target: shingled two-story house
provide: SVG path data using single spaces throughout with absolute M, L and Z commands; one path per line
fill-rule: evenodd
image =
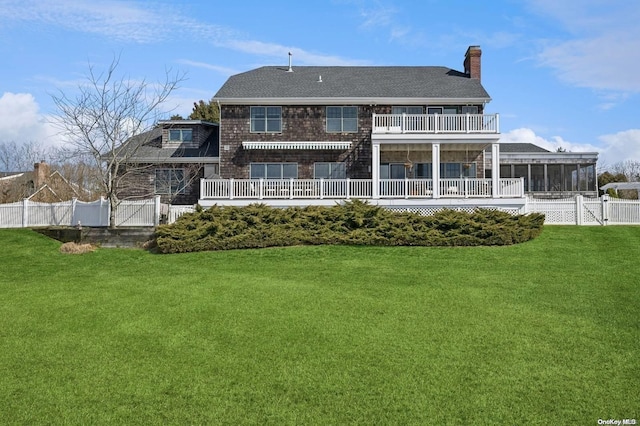
M 230 77 L 214 97 L 220 108 L 220 179 L 202 181 L 199 201 L 202 205 L 223 204 L 246 204 L 258 200 L 276 205 L 327 203 L 350 198 L 364 198 L 382 205 L 410 204 L 471 205 L 501 204 L 516 205 L 523 203 L 524 187 L 522 179 L 499 177 L 499 116 L 484 111 L 490 98 L 481 83 L 481 49 L 472 45 L 466 52 L 463 71 L 437 66 L 392 66 L 388 67 L 306 66 L 267 66 Z M 494 172 L 489 179 L 485 171 L 485 148 L 491 148 Z
M 580 179 L 587 179 L 589 189 L 595 186 L 595 154 L 582 161 L 582 169 L 574 163 L 575 156 L 547 159 L 550 154 L 534 153 L 529 162 L 519 154 L 500 154 L 500 116 L 485 109 L 491 98 L 481 83 L 481 50 L 477 45 L 466 50 L 462 72 L 439 66 L 350 67 L 346 66 L 292 66 L 290 57 L 289 66 L 266 66 L 230 77 L 213 98 L 220 108 L 220 124 L 186 121 L 163 121 L 152 136 L 148 135 L 133 160 L 151 166 L 135 187 L 148 192 L 173 194 L 172 202 L 199 202 L 204 208 L 213 205 L 244 205 L 258 202 L 279 206 L 335 203 L 345 199 L 358 198 L 384 206 L 415 207 L 475 207 L 480 206 L 517 209 L 524 205 L 526 191 L 581 189 Z M 565 159 L 573 163 L 567 166 L 561 165 Z M 562 172 L 562 179 L 557 177 L 556 168 Z M 188 170 L 195 163 L 198 171 Z M 550 165 L 540 165 L 549 159 Z

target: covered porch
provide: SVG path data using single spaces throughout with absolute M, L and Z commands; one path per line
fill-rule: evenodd
M 412 178 L 426 178 L 432 181 L 429 196 L 435 199 L 452 196 L 500 198 L 506 196 L 523 196 L 524 183 L 517 191 L 511 185 L 521 185 L 515 180 L 505 180 L 500 178 L 500 163 L 499 126 L 498 115 L 438 115 L 414 116 L 403 114 L 399 116 L 374 116 L 374 127 L 372 133 L 371 158 L 372 198 L 376 199 L 383 196 L 385 187 L 384 182 L 389 178 L 407 177 Z M 386 128 L 380 124 L 397 122 L 400 126 L 390 126 Z M 490 160 L 491 167 L 489 172 L 485 169 L 486 159 Z M 488 149 L 490 155 L 486 156 L 484 151 Z
M 522 204 L 525 196 L 524 178 L 499 178 L 499 115 L 469 114 L 373 114 L 370 143 L 368 147 L 370 162 L 358 165 L 369 169 L 369 179 L 348 178 L 344 175 L 334 178 L 300 179 L 295 171 L 293 177 L 269 178 L 258 178 L 251 172 L 252 179 L 202 179 L 200 186 L 200 205 L 241 205 L 253 202 L 263 202 L 273 205 L 308 205 L 334 203 L 341 200 L 357 199 L 368 200 L 377 204 L 446 205 L 451 204 L 483 206 L 503 204 L 507 199 Z M 351 141 L 330 142 L 326 141 L 261 142 L 243 141 L 242 146 L 244 150 L 347 150 L 351 148 Z M 485 168 L 485 151 L 490 146 L 491 175 Z

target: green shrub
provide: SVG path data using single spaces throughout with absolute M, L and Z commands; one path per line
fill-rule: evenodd
M 185 214 L 173 224 L 159 226 L 156 236 L 158 250 L 163 253 L 176 253 L 209 250 L 220 250 L 299 245 L 341 244 L 350 245 L 409 246 L 467 246 L 516 244 L 535 238 L 542 230 L 544 216 L 540 214 L 514 215 L 494 210 L 478 209 L 472 213 L 450 210 L 443 210 L 431 216 L 424 216 L 414 213 L 401 213 L 356 200 L 329 207 L 313 206 L 284 208 L 273 208 L 263 204 L 253 204 L 246 207 L 212 207 L 206 210 L 198 209 L 193 213 Z

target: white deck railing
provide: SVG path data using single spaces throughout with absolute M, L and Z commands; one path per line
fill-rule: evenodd
M 221 179 L 201 179 L 201 199 L 319 199 L 332 198 L 336 199 L 371 198 L 371 180 L 353 179 L 333 179 L 329 180 L 321 179 L 248 179 L 241 180 L 235 179 L 225 180 Z
M 495 134 L 499 133 L 499 114 L 373 114 L 373 118 L 372 133 L 475 133 L 490 133 Z
M 372 180 L 367 179 L 207 179 L 201 179 L 200 199 L 348 199 L 355 198 L 368 199 L 372 198 Z M 441 198 L 487 198 L 493 196 L 492 179 L 460 178 L 462 179 L 439 179 L 438 193 Z M 379 183 L 379 198 L 434 198 L 433 179 L 382 179 Z M 522 178 L 504 178 L 499 181 L 499 197 L 524 197 L 524 184 Z

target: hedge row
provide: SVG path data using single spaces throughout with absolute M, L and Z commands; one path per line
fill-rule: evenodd
M 159 226 L 156 235 L 157 248 L 162 253 L 171 253 L 300 245 L 344 244 L 348 245 L 409 246 L 459 246 L 506 245 L 524 242 L 536 237 L 543 230 L 544 214 L 515 215 L 493 210 L 479 209 L 471 213 L 449 210 L 443 210 L 431 216 L 396 212 L 356 200 L 329 207 L 316 206 L 284 208 L 274 208 L 261 204 L 253 204 L 246 207 L 213 207 L 206 210 L 199 209 L 194 213 L 182 215 L 174 224 Z

